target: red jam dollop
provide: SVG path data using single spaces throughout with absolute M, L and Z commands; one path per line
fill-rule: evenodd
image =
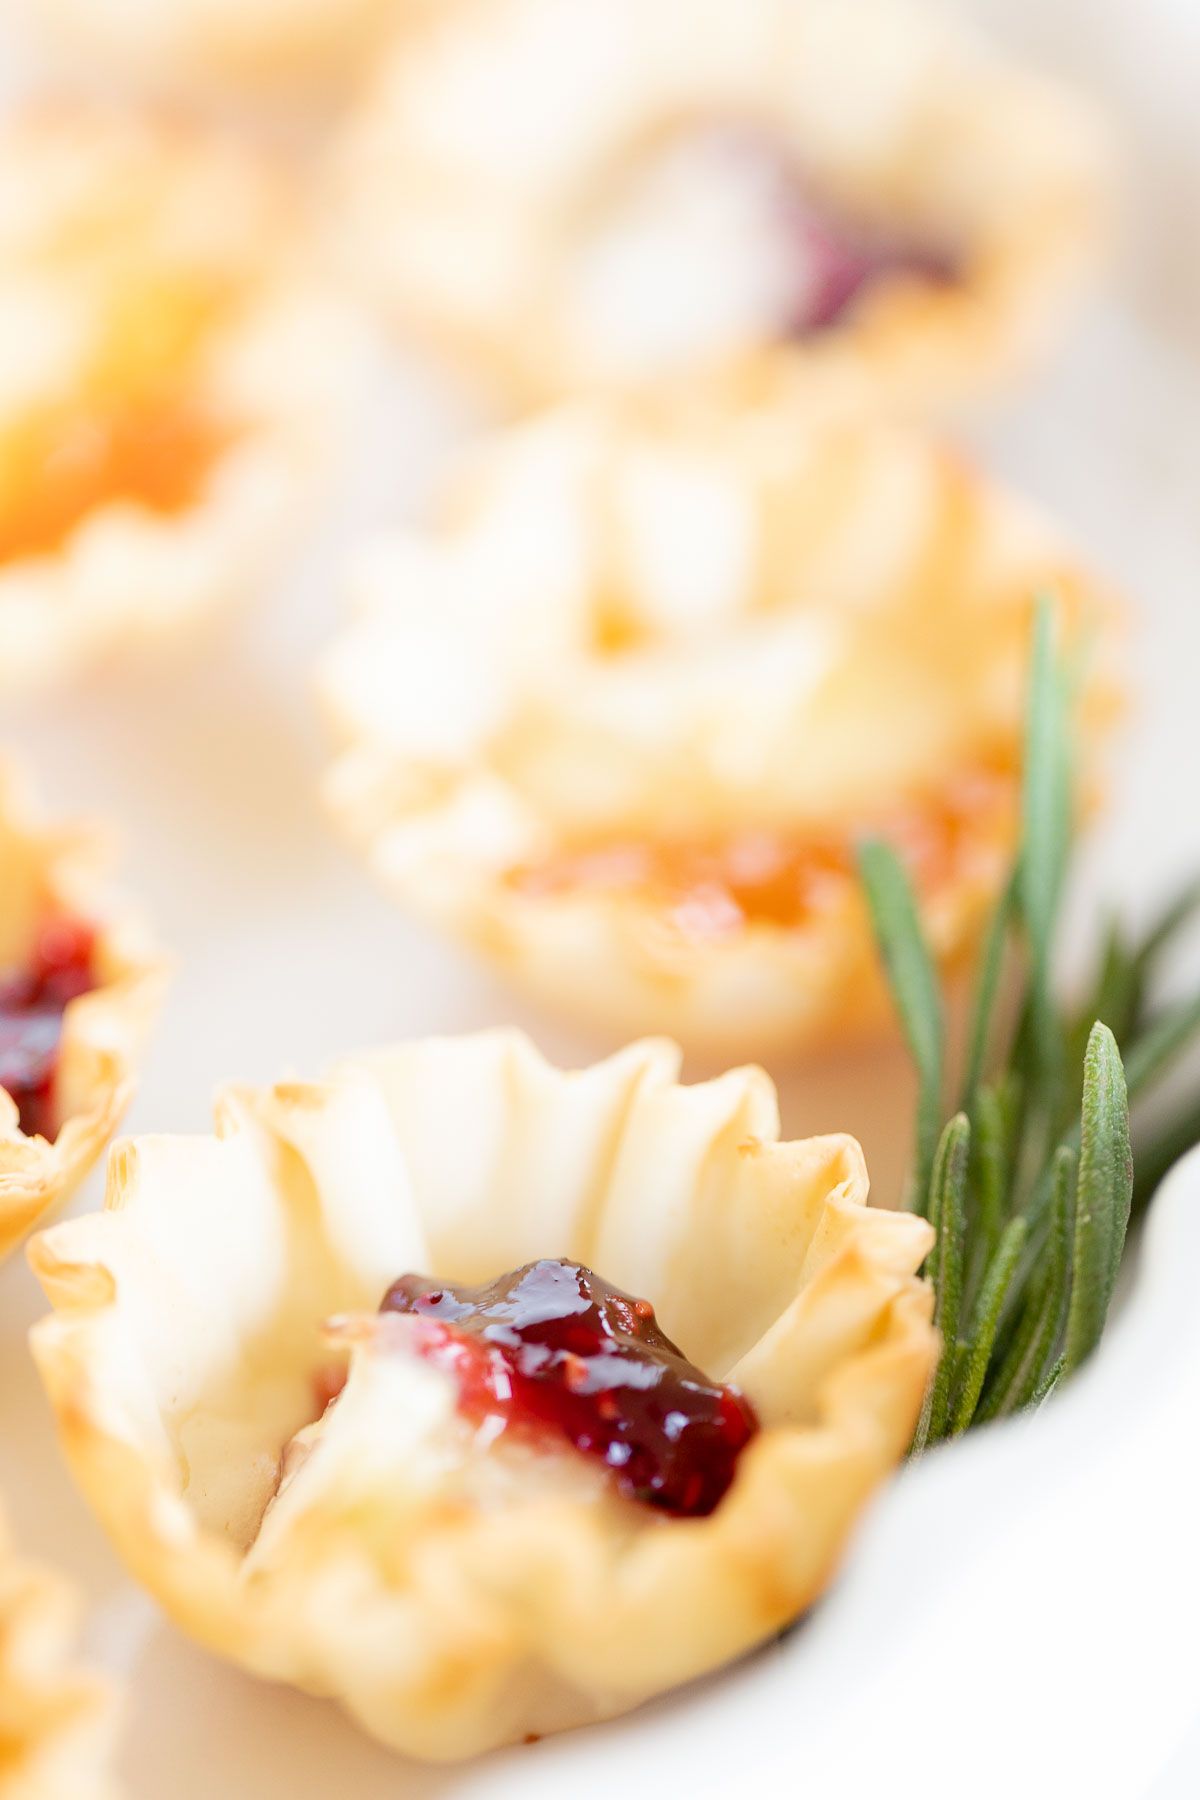
M 779 326 L 783 337 L 797 340 L 841 325 L 865 291 L 888 277 L 907 276 L 938 286 L 951 286 L 958 277 L 957 259 L 942 250 L 874 225 L 857 222 L 814 192 L 807 174 L 772 133 L 743 121 L 720 126 L 711 137 L 723 157 L 736 159 L 765 196 L 771 228 L 788 252 L 792 301 Z
M 798 298 L 786 326 L 786 335 L 796 338 L 817 334 L 841 324 L 861 295 L 881 278 L 903 274 L 939 285 L 950 285 L 955 274 L 948 260 L 897 241 L 874 239 L 811 203 L 802 193 L 795 192 L 786 203 L 786 227 L 795 250 L 800 277 L 797 282 Z
M 423 1323 L 416 1342 L 423 1356 L 457 1380 L 461 1408 L 470 1418 L 490 1418 L 562 1436 L 578 1450 L 607 1464 L 622 1495 L 678 1516 L 710 1515 L 731 1485 L 739 1455 L 759 1428 L 752 1407 L 738 1391 L 711 1380 L 689 1362 L 658 1326 L 651 1303 L 626 1295 L 578 1263 L 544 1258 L 478 1287 L 455 1285 L 408 1273 L 390 1287 L 379 1310 L 417 1316 Z
M 27 968 L 0 976 L 0 1083 L 17 1105 L 21 1131 L 53 1140 L 58 1130 L 54 1093 L 64 1009 L 68 1002 L 96 986 L 93 964 L 94 935 L 90 927 L 75 921 L 54 919 L 41 927 Z

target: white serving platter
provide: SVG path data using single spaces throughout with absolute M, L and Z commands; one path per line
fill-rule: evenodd
M 88 1646 L 129 1685 L 120 1773 L 131 1800 L 331 1800 L 433 1795 L 475 1800 L 631 1791 L 700 1796 L 750 1790 L 829 1796 L 1162 1796 L 1200 1792 L 1185 1740 L 1200 1711 L 1200 1306 L 1200 1163 L 1192 1160 L 1157 1201 L 1123 1312 L 1091 1370 L 1037 1419 L 980 1435 L 904 1474 L 877 1506 L 834 1593 L 802 1629 L 732 1672 L 618 1723 L 445 1772 L 408 1764 L 373 1745 L 332 1707 L 249 1679 L 194 1648 L 125 1577 L 64 1473 L 24 1340 L 41 1300 L 20 1257 L 0 1271 L 0 1485 L 24 1548 L 68 1569 L 89 1600 Z M 408 505 L 466 420 L 418 369 L 396 366 L 365 407 L 359 453 L 339 505 L 274 595 L 179 658 L 149 659 L 0 720 L 0 735 L 27 757 L 56 808 L 94 810 L 117 821 L 127 844 L 123 870 L 178 959 L 177 974 L 129 1128 L 203 1130 L 216 1083 L 318 1071 L 342 1051 L 388 1038 L 518 1020 L 556 1057 L 580 1062 L 609 1047 L 527 1014 L 500 986 L 397 915 L 329 834 L 313 795 L 323 747 L 308 688 L 312 658 L 337 621 L 337 570 L 357 534 Z M 1200 131 L 1194 118 L 1200 8 L 1181 0 L 1122 10 L 1104 0 L 976 0 L 1005 35 L 1093 82 L 1114 107 L 1129 143 L 1131 251 L 1040 385 L 970 435 L 997 468 L 1054 509 L 1132 598 L 1129 660 L 1134 706 L 1114 777 L 1111 815 L 1085 854 L 1073 907 L 1082 943 L 1107 895 L 1144 914 L 1176 876 L 1200 865 L 1200 704 Z M 864 1137 L 881 1193 L 892 1194 L 907 1151 L 910 1088 L 891 1053 L 776 1074 L 789 1132 L 850 1127 Z M 97 1204 L 96 1180 L 76 1205 Z

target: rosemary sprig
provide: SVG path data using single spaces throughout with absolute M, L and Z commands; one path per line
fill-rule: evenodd
M 858 857 L 861 876 L 867 891 L 873 918 L 888 920 L 888 930 L 876 934 L 897 1012 L 918 1076 L 918 1092 L 915 1161 L 909 1201 L 913 1209 L 932 1217 L 930 1185 L 939 1130 L 944 1062 L 944 1025 L 936 972 L 922 933 L 916 901 L 903 868 L 891 847 L 881 841 L 863 843 Z
M 945 1009 L 911 885 L 896 852 L 879 839 L 860 846 L 859 868 L 878 948 L 919 1081 L 916 1146 L 907 1203 L 939 1229 L 927 1265 L 943 1344 L 913 1445 L 914 1450 L 1039 1403 L 1096 1348 L 1111 1303 L 1132 1206 L 1144 1203 L 1172 1162 L 1200 1138 L 1200 1101 L 1194 1093 L 1137 1146 L 1136 1177 L 1130 1147 L 1130 1101 L 1144 1101 L 1200 1033 L 1200 994 L 1157 1011 L 1152 990 L 1162 959 L 1200 912 L 1200 881 L 1191 883 L 1134 942 L 1117 922 L 1109 925 L 1096 972 L 1078 1011 L 1061 1006 L 1053 981 L 1056 934 L 1069 857 L 1072 808 L 1071 672 L 1056 646 L 1054 603 L 1044 598 L 1037 606 L 1027 708 L 1020 848 L 984 941 L 970 1019 L 958 1109 L 944 1126 Z M 1004 1043 L 997 1013 L 1003 971 L 1015 951 L 1023 974 L 1015 1025 Z

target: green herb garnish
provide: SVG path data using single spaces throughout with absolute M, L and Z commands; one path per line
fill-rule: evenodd
M 1200 910 L 1200 883 L 1192 883 L 1135 942 L 1112 923 L 1083 1005 L 1073 1012 L 1057 1000 L 1053 979 L 1056 932 L 1069 857 L 1072 804 L 1071 672 L 1056 646 L 1054 605 L 1043 599 L 1036 613 L 1024 749 L 1021 841 L 1015 867 L 995 909 L 981 952 L 957 1110 L 943 1126 L 946 1078 L 945 1009 L 911 885 L 898 855 L 880 839 L 860 846 L 859 865 L 877 945 L 918 1078 L 916 1147 L 907 1205 L 933 1222 L 939 1235 L 926 1265 L 944 1346 L 915 1437 L 914 1450 L 1039 1403 L 1096 1348 L 1111 1304 L 1132 1205 L 1144 1203 L 1170 1165 L 1200 1138 L 1200 1100 L 1193 1094 L 1137 1145 L 1136 1169 L 1130 1146 L 1130 1102 L 1146 1099 L 1200 1032 L 1200 996 L 1155 1011 L 1151 991 L 1162 958 Z M 1003 968 L 1016 951 L 1023 974 L 1015 1021 L 1005 1040 L 997 1015 Z

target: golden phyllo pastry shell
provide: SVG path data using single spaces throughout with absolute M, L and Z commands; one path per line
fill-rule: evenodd
M 794 1619 L 825 1587 L 865 1500 L 907 1447 L 934 1352 L 929 1292 L 916 1277 L 932 1235 L 916 1217 L 868 1209 L 862 1152 L 845 1136 L 781 1144 L 775 1092 L 761 1070 L 743 1069 L 699 1086 L 677 1086 L 678 1051 L 646 1041 L 578 1073 L 552 1069 L 519 1033 L 495 1032 L 407 1045 L 351 1060 L 325 1082 L 225 1093 L 214 1138 L 142 1137 L 114 1150 L 105 1212 L 42 1233 L 30 1257 L 57 1311 L 34 1329 L 34 1348 L 75 1474 L 133 1572 L 189 1632 L 251 1669 L 339 1699 L 377 1736 L 421 1757 L 448 1758 L 617 1713 L 738 1655 Z M 448 1379 L 394 1345 L 375 1309 L 391 1281 L 410 1268 L 476 1282 L 545 1255 L 575 1258 L 654 1305 L 663 1327 L 708 1374 L 740 1383 L 764 1426 L 741 1456 L 733 1486 L 710 1518 L 674 1520 L 616 1495 L 594 1463 L 565 1446 L 483 1447 L 464 1424 Z M 334 1344 L 354 1345 L 349 1381 L 337 1404 L 289 1450 L 279 1495 L 280 1450 L 321 1411 L 312 1388 Z M 330 1341 L 319 1334 L 329 1314 L 342 1315 Z
M 69 1659 L 78 1608 L 70 1588 L 55 1574 L 20 1559 L 0 1518 L 0 1800 L 115 1800 L 116 1790 L 108 1778 L 107 1766 L 116 1724 L 114 1697 L 105 1682 L 73 1666 Z
M 27 10 L 65 54 L 85 55 L 121 75 L 131 76 L 151 89 L 190 90 L 226 86 L 268 94 L 323 89 L 345 80 L 383 31 L 408 13 L 412 0 L 250 0 L 129 0 L 115 6 L 108 0 L 34 0 Z
M 67 1003 L 63 1014 L 53 1091 L 53 1111 L 59 1127 L 53 1139 L 24 1133 L 14 1099 L 0 1087 L 0 1259 L 9 1254 L 35 1222 L 72 1192 L 95 1163 L 133 1096 L 136 1064 L 162 993 L 167 966 L 137 917 L 107 894 L 102 877 L 109 851 L 96 831 L 46 824 L 32 806 L 12 768 L 0 764 L 0 982 L 24 974 L 42 932 L 59 921 L 90 933 L 93 987 Z
M 357 377 L 359 328 L 305 262 L 297 197 L 283 173 L 245 142 L 158 114 L 137 114 L 89 101 L 66 100 L 17 109 L 0 129 L 0 686 L 18 690 L 165 634 L 253 591 L 274 564 L 309 500 Z
M 404 325 L 521 399 L 649 390 L 805 408 L 883 403 L 923 414 L 988 390 L 1044 343 L 1105 234 L 1108 180 L 1105 138 L 1088 108 L 1052 82 L 1006 63 L 941 14 L 894 0 L 494 0 L 489 4 L 435 10 L 421 37 L 408 33 L 382 68 L 344 155 L 350 257 Z M 856 225 L 902 255 L 820 328 L 788 325 L 804 283 L 824 278 L 795 265 L 809 225 L 793 211 L 803 197 L 824 216 Z
M 854 868 L 854 843 L 872 831 L 893 839 L 909 862 L 935 952 L 950 970 L 968 958 L 1015 849 L 1030 619 L 1039 590 L 1059 596 L 1062 628 L 1082 655 L 1085 725 L 1097 725 L 1111 701 L 1110 602 L 1052 528 L 953 454 L 897 426 L 645 430 L 590 411 L 565 411 L 496 439 L 467 465 L 423 534 L 397 534 L 363 557 L 354 577 L 355 617 L 322 665 L 321 689 L 342 749 L 326 785 L 331 807 L 381 878 L 417 913 L 456 935 L 559 1011 L 623 1037 L 658 1030 L 728 1057 L 874 1032 L 890 1017 Z

